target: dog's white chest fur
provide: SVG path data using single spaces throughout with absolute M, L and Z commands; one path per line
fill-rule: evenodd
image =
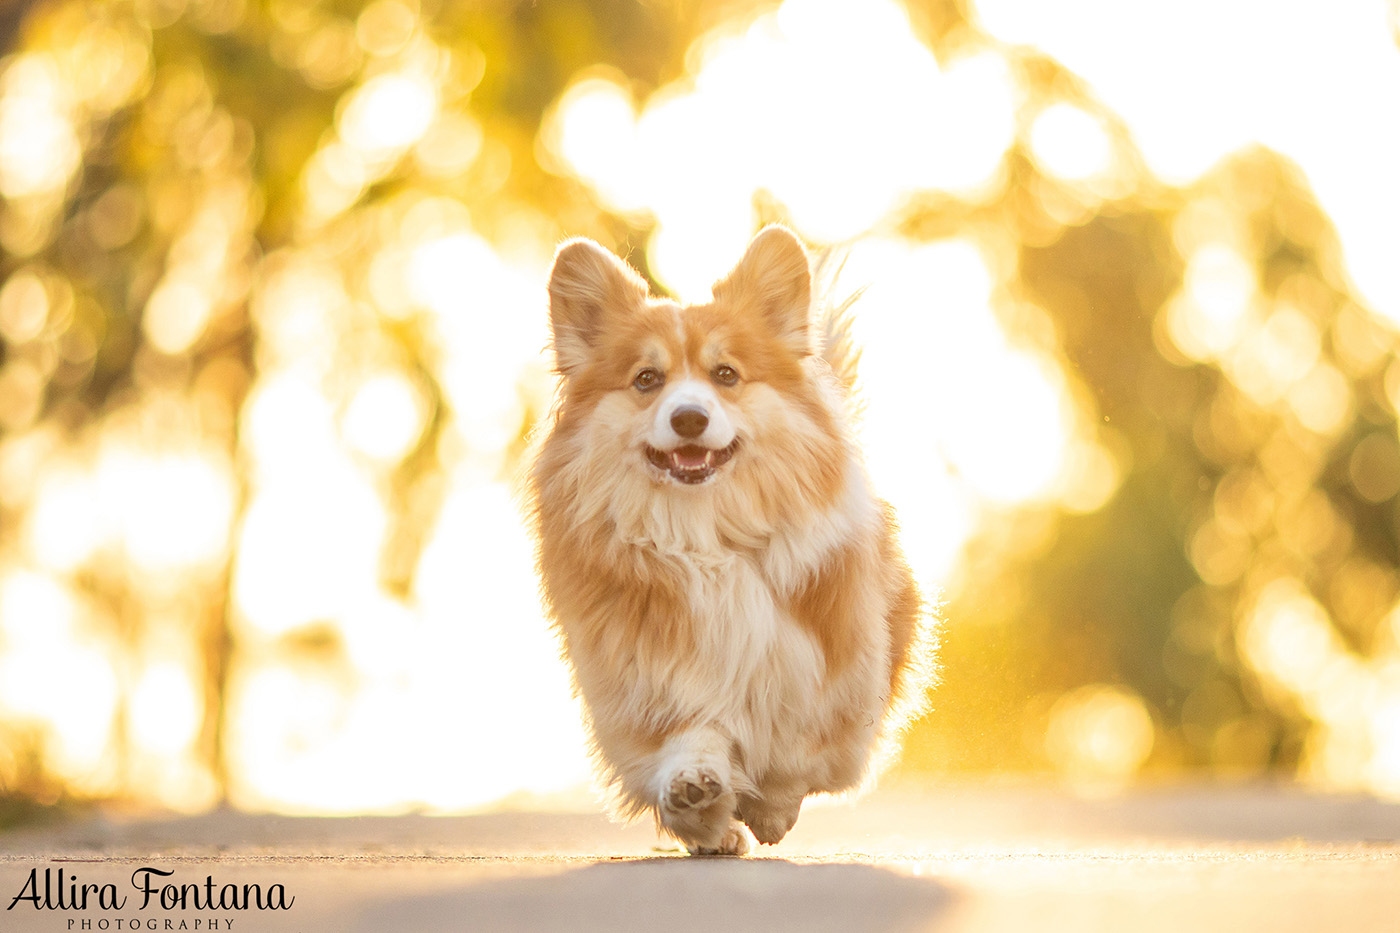
M 773 745 L 781 737 L 797 738 L 818 716 L 825 659 L 814 639 L 782 609 L 769 581 L 751 560 L 735 555 L 725 562 L 694 571 L 689 596 L 698 652 L 686 662 L 682 675 L 667 685 L 672 703 L 704 711 L 717 720 L 734 739 L 748 766 L 756 771 L 766 771 L 773 756 L 784 757 Z

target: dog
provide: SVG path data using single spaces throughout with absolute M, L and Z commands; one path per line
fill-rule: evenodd
M 638 272 L 590 239 L 573 239 L 558 248 L 548 280 L 549 318 L 560 391 L 527 477 L 543 596 L 585 706 L 592 746 L 622 817 L 653 813 L 660 829 L 695 854 L 744 855 L 750 840 L 776 845 L 792 828 L 808 794 L 852 791 L 864 782 L 878 747 L 892 740 L 926 692 L 921 674 L 931 650 L 930 615 L 899 546 L 894 511 L 873 493 L 852 431 L 850 402 L 855 361 L 842 314 L 814 323 L 813 266 L 805 247 L 791 231 L 775 224 L 759 231 L 736 266 L 712 289 L 712 302 L 684 306 L 652 295 Z

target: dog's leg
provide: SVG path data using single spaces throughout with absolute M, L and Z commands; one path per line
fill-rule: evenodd
M 742 795 L 739 801 L 738 816 L 749 828 L 759 843 L 770 845 L 776 844 L 791 830 L 799 815 L 802 802 L 808 791 L 806 783 L 790 779 L 762 780 L 756 795 Z
M 711 727 L 700 727 L 669 737 L 657 754 L 655 805 L 661 827 L 687 847 L 692 854 L 743 855 L 749 848 L 747 834 L 734 817 L 736 802 L 736 774 L 730 758 L 730 741 Z

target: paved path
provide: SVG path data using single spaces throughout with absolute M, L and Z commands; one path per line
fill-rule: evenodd
M 1254 788 L 1144 791 L 1096 799 L 1034 789 L 886 790 L 858 803 L 809 806 L 789 839 L 748 859 L 691 859 L 663 846 L 647 825 L 616 826 L 593 812 L 503 812 L 461 817 L 295 819 L 223 812 L 188 818 L 98 818 L 0 836 L 0 931 L 140 930 L 343 931 L 569 930 L 1018 931 L 1400 931 L 1400 807 L 1361 797 L 1316 796 L 1286 789 Z M 267 898 L 276 884 L 294 901 L 286 911 L 205 905 L 202 898 L 238 895 L 251 883 Z M 60 869 L 65 898 L 91 884 L 87 911 L 57 906 Z M 165 884 L 173 898 L 183 887 L 187 906 L 162 908 L 158 899 Z M 132 874 L 152 880 L 152 902 L 144 907 Z M 105 884 L 108 896 L 126 899 L 118 910 L 96 905 Z M 35 909 L 47 894 L 55 908 Z M 148 866 L 173 874 L 137 873 Z

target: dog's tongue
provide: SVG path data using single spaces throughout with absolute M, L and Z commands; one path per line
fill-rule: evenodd
M 683 446 L 672 451 L 671 455 L 673 464 L 678 467 L 688 469 L 694 469 L 704 467 L 711 452 L 705 448 L 697 446 Z

